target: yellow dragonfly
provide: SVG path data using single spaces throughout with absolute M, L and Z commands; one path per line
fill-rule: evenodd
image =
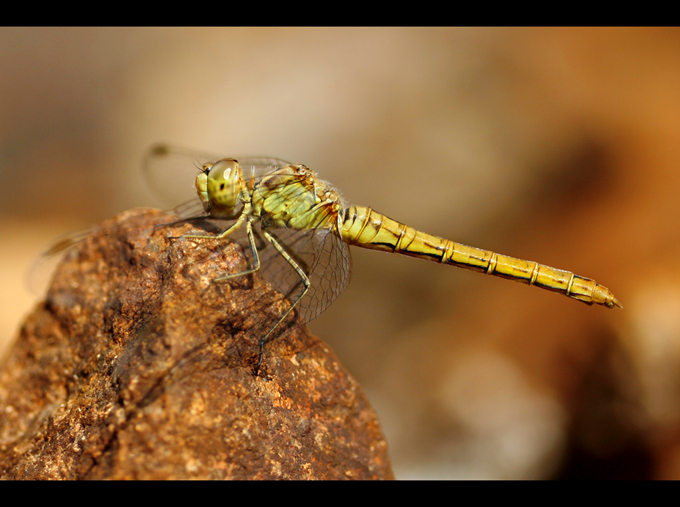
M 247 270 L 215 279 L 219 283 L 257 271 L 289 299 L 290 307 L 260 340 L 260 356 L 256 371 L 261 365 L 265 343 L 274 330 L 295 310 L 298 314 L 297 326 L 310 321 L 326 309 L 344 289 L 350 277 L 350 260 L 349 245 L 401 254 L 497 276 L 559 293 L 591 305 L 598 304 L 608 308 L 623 307 L 610 290 L 592 280 L 570 272 L 464 245 L 423 232 L 391 219 L 365 206 L 347 206 L 335 188 L 306 166 L 268 157 L 223 158 L 197 155 L 187 151 L 158 144 L 146 156 L 144 171 L 152 186 L 163 193 L 171 190 L 168 180 L 179 166 L 190 167 L 189 158 L 198 164 L 194 187 L 199 199 L 177 209 L 181 216 L 189 217 L 198 211 L 200 216 L 233 222 L 217 235 L 189 235 L 183 237 L 198 240 L 226 240 L 245 232 L 244 246 L 252 253 L 252 264 Z M 167 201 L 180 198 L 167 194 Z

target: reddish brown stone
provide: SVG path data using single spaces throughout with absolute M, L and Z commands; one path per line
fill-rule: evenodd
M 179 238 L 197 227 L 187 222 L 160 227 L 176 218 L 155 210 L 132 210 L 104 223 L 102 228 L 67 253 L 44 302 L 27 319 L 0 372 L 0 477 L 10 479 L 385 479 L 393 477 L 379 421 L 356 382 L 345 371 L 329 348 L 302 327 L 276 338 L 266 345 L 263 364 L 256 376 L 260 338 L 289 303 L 257 276 L 242 276 L 223 284 L 210 283 L 218 276 L 243 270 L 247 264 L 239 245 Z

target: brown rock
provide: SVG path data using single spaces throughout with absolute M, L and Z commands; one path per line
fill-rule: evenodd
M 276 337 L 266 345 L 263 364 L 256 376 L 260 339 L 289 303 L 256 275 L 239 277 L 226 283 L 210 283 L 215 277 L 243 270 L 247 264 L 240 247 L 232 243 L 194 240 L 179 237 L 198 228 L 186 222 L 162 226 L 177 218 L 155 210 L 132 210 L 104 223 L 100 229 L 68 252 L 45 299 L 25 322 L 18 340 L 0 369 L 0 478 L 13 479 L 386 479 L 393 477 L 378 419 L 356 382 L 350 377 L 327 346 L 302 327 Z

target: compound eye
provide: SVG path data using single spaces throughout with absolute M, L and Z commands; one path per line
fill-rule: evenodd
M 210 179 L 216 182 L 228 184 L 239 180 L 240 176 L 239 165 L 237 161 L 233 159 L 224 159 L 213 164 L 209 172 L 209 179 Z
M 242 187 L 242 171 L 237 161 L 233 159 L 223 159 L 213 164 L 207 177 L 207 187 L 208 199 L 210 203 L 222 209 L 225 214 L 231 214 L 237 203 Z M 218 213 L 213 208 L 211 213 Z

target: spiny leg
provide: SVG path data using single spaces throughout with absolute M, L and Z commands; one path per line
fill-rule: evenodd
M 158 229 L 165 227 L 172 227 L 189 222 L 197 220 L 205 220 L 209 217 L 204 214 L 200 215 L 189 217 L 179 219 L 171 222 L 158 224 L 154 225 L 153 227 L 154 233 Z M 181 236 L 174 236 L 169 239 L 179 239 Z
M 244 205 L 236 222 L 228 229 L 217 236 L 201 235 L 184 235 L 180 237 L 185 237 L 197 239 L 220 239 L 230 234 L 241 226 L 244 220 L 250 216 L 251 208 L 251 199 L 246 188 L 242 188 L 240 195 L 240 198 Z M 197 220 L 205 220 L 209 218 L 218 218 L 211 215 L 209 209 L 204 207 L 204 212 L 208 212 L 207 216 L 205 213 L 192 217 L 183 218 L 169 224 L 161 224 L 154 226 L 154 230 L 158 227 L 177 224 Z M 233 216 L 226 217 L 220 216 L 219 218 L 232 219 L 236 216 L 236 212 Z M 189 203 L 186 203 L 175 209 L 186 208 Z
M 185 235 L 181 237 L 185 238 L 203 240 L 221 240 L 240 228 L 245 220 L 246 222 L 246 229 L 254 261 L 254 266 L 249 269 L 222 277 L 216 278 L 213 282 L 222 282 L 237 277 L 243 276 L 260 270 L 260 261 L 258 251 L 255 242 L 250 215 L 251 206 L 249 201 L 245 201 L 244 208 L 236 222 L 226 230 L 217 235 Z
M 298 274 L 304 286 L 304 290 L 302 292 L 291 305 L 289 308 L 276 323 L 260 340 L 260 356 L 255 371 L 255 375 L 258 375 L 263 360 L 264 350 L 264 346 L 269 336 L 293 310 L 308 291 L 310 287 L 311 283 L 307 275 L 299 265 L 286 251 L 280 244 L 276 238 L 265 230 L 262 230 L 263 234 L 266 240 L 270 242 Z
M 184 238 L 210 240 L 217 240 L 225 238 L 233 232 L 241 227 L 244 221 L 250 214 L 250 203 L 248 202 L 244 204 L 244 208 L 236 222 L 226 230 L 221 233 L 217 235 L 190 235 L 190 234 L 181 236 Z
M 215 279 L 214 282 L 221 282 L 237 277 L 246 275 L 258 271 L 260 268 L 260 260 L 253 233 L 252 225 L 249 219 L 246 223 L 246 229 L 249 240 L 250 245 L 252 254 L 253 254 L 254 264 L 252 268 L 236 273 L 221 277 Z

